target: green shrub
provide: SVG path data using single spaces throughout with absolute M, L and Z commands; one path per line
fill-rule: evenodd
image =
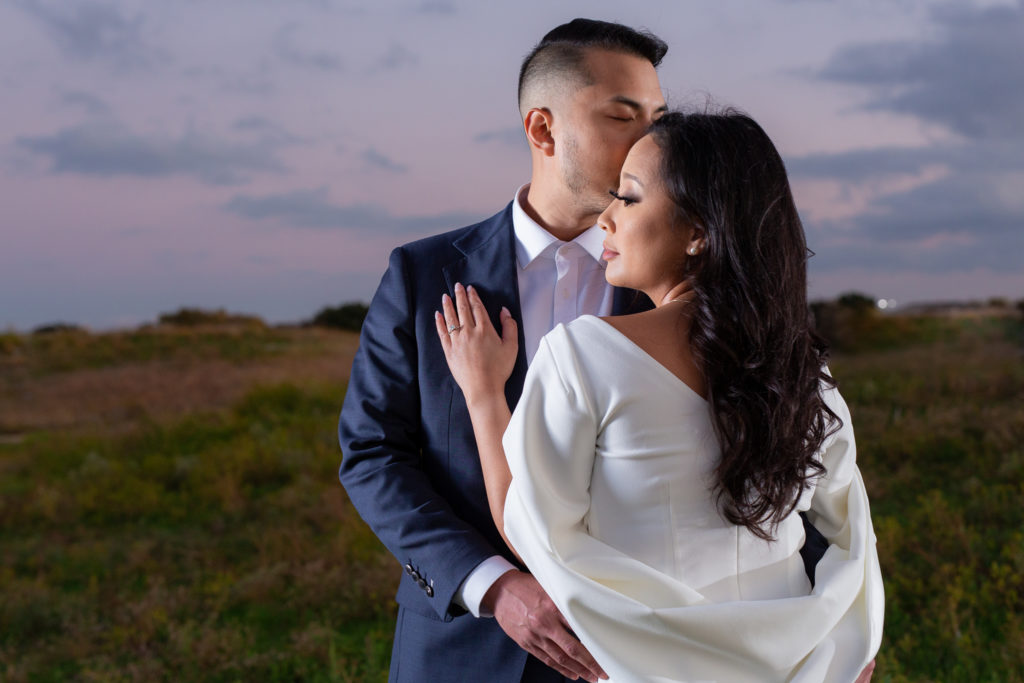
M 817 301 L 810 304 L 816 328 L 832 349 L 839 352 L 852 353 L 903 348 L 937 341 L 941 339 L 953 339 L 960 335 L 963 325 L 951 319 L 932 315 L 904 315 L 896 313 L 884 313 L 876 307 L 874 300 L 864 294 L 851 293 L 840 296 L 836 301 Z
M 84 328 L 74 323 L 60 322 L 54 322 L 39 326 L 33 329 L 32 335 L 43 335 L 59 333 L 72 333 L 85 332 Z
M 349 302 L 336 307 L 325 307 L 316 314 L 310 322 L 311 325 L 356 331 L 360 330 L 368 311 L 368 306 L 359 302 Z
M 23 336 L 15 332 L 5 332 L 0 334 L 0 356 L 12 356 L 20 350 L 24 348 L 26 342 Z
M 242 314 L 227 313 L 224 309 L 208 310 L 193 308 L 182 308 L 172 313 L 161 313 L 158 318 L 158 324 L 165 325 L 192 327 L 197 326 L 238 325 L 261 328 L 266 326 L 265 322 L 257 316 Z

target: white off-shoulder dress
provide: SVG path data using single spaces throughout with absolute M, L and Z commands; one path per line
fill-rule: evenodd
M 767 542 L 722 518 L 715 503 L 710 475 L 719 455 L 707 401 L 611 325 L 593 316 L 584 316 L 568 325 L 559 325 L 543 339 L 528 372 L 525 387 L 503 441 L 513 478 L 505 506 L 505 530 L 513 546 L 568 620 L 576 634 L 616 683 L 639 681 L 853 681 L 879 648 L 883 619 L 883 590 L 867 498 L 855 458 L 855 446 L 848 407 L 835 389 L 824 392 L 827 403 L 843 421 L 843 427 L 826 440 L 819 455 L 828 473 L 801 497 L 798 505 L 831 544 L 818 566 L 812 590 L 799 553 L 804 541 L 803 523 L 795 511 L 779 526 L 775 542 Z

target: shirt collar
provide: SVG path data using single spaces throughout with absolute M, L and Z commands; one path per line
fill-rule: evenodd
M 513 228 L 516 239 L 516 255 L 518 264 L 521 269 L 529 265 L 553 244 L 563 244 L 531 218 L 523 208 L 521 203 L 529 188 L 529 182 L 517 189 L 512 209 Z M 596 223 L 571 241 L 581 246 L 600 266 L 607 265 L 601 257 L 603 253 L 603 231 Z
M 604 232 L 596 223 L 572 241 L 580 245 L 589 255 L 603 267 L 607 263 L 601 258 L 604 251 L 603 241 L 604 237 Z

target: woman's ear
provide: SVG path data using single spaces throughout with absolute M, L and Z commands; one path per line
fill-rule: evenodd
M 553 115 L 548 108 L 533 108 L 528 111 L 524 119 L 524 127 L 528 142 L 532 148 L 537 150 L 546 156 L 554 155 L 555 143 L 552 132 Z
M 696 256 L 702 253 L 706 247 L 706 231 L 699 225 L 692 225 L 686 249 L 686 253 L 690 256 Z

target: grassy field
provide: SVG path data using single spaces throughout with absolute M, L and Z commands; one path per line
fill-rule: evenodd
M 255 327 L 152 329 L 97 335 L 72 330 L 45 335 L 0 334 L 0 681 L 135 680 L 385 681 L 399 568 L 355 514 L 337 480 L 336 418 L 357 338 L 351 333 L 311 329 L 286 330 Z M 899 339 L 883 333 L 874 347 L 836 356 L 831 366 L 853 411 L 861 465 L 872 500 L 887 593 L 887 625 L 875 681 L 1024 681 L 1024 383 L 1023 328 L 1010 317 L 919 324 L 928 334 Z
M 853 413 L 858 443 L 858 460 L 869 491 L 887 595 L 886 628 L 875 681 L 1024 682 L 1024 372 L 1024 331 L 1018 321 L 1006 319 L 967 320 L 949 326 L 943 339 L 929 344 L 839 357 L 831 364 Z

